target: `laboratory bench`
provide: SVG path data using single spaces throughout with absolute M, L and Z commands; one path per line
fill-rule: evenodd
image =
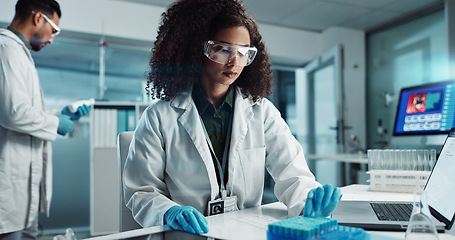
M 279 202 L 275 202 L 257 207 L 207 217 L 209 232 L 203 235 L 209 239 L 234 239 L 263 240 L 267 239 L 267 228 L 268 224 L 277 221 L 287 219 L 287 210 L 285 205 Z M 368 201 L 372 200 L 379 201 L 395 200 L 412 201 L 412 194 L 405 193 L 377 192 L 370 191 L 368 185 L 360 185 L 356 184 L 340 188 L 343 196 L 341 201 L 348 200 L 355 200 Z M 113 234 L 91 238 L 89 240 L 102 240 L 121 239 L 139 236 L 146 236 L 153 233 L 165 232 L 170 230 L 168 226 L 156 226 L 154 227 L 135 230 Z M 377 231 L 368 231 L 371 236 L 371 240 L 381 240 L 404 239 L 405 232 Z M 439 240 L 455 240 L 455 231 L 451 230 L 444 233 L 438 233 Z

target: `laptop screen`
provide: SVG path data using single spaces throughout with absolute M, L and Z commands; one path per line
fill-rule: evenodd
M 424 190 L 427 192 L 428 204 L 433 209 L 432 213 L 437 212 L 436 215 L 440 215 L 444 217 L 444 222 L 448 223 L 453 222 L 455 211 L 455 203 L 454 205 L 455 197 L 455 170 L 455 128 L 452 128 L 444 144 L 439 157 L 436 163 Z

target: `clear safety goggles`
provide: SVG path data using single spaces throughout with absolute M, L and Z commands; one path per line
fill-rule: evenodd
M 43 18 L 51 25 L 53 29 L 52 38 L 54 38 L 58 35 L 60 34 L 61 30 L 52 20 L 43 13 L 42 14 Z M 32 11 L 32 14 L 36 14 L 36 12 Z
M 204 55 L 208 57 L 212 61 L 222 64 L 226 64 L 231 63 L 236 58 L 235 65 L 243 66 L 247 66 L 251 64 L 256 56 L 257 50 L 254 46 L 244 46 L 231 44 L 220 42 L 212 41 L 210 40 L 204 43 Z
M 44 19 L 54 28 L 54 30 L 52 34 L 52 36 L 53 38 L 60 34 L 61 30 L 51 19 L 44 14 L 43 15 Z

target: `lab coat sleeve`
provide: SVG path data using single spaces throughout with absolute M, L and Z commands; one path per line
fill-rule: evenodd
M 290 130 L 278 111 L 268 100 L 264 100 L 265 116 L 264 125 L 266 149 L 266 167 L 273 178 L 275 182 L 275 186 L 274 191 L 279 201 L 284 203 L 288 209 L 288 216 L 293 217 L 298 216 L 302 210 L 308 193 L 312 189 L 321 186 L 316 180 L 314 176 L 309 169 L 304 156 L 303 150 L 299 143 L 290 132 Z
M 0 45 L 0 125 L 10 130 L 27 134 L 46 140 L 55 140 L 57 134 L 57 130 L 59 122 L 56 116 L 45 112 L 41 106 L 41 101 L 35 104 L 40 104 L 40 106 L 34 106 L 32 92 L 31 88 L 35 87 L 39 87 L 39 84 L 34 84 L 33 81 L 38 81 L 36 71 L 32 62 L 28 62 L 24 63 L 23 61 L 30 61 L 24 55 L 24 51 L 20 45 L 15 46 L 5 45 Z M 36 75 L 30 75 L 30 71 Z
M 128 156 L 124 168 L 123 177 L 125 201 L 128 208 L 131 209 L 135 220 L 143 227 L 149 227 L 164 224 L 163 216 L 168 209 L 177 204 L 169 199 L 169 193 L 164 180 L 165 169 L 166 165 L 165 156 L 166 146 L 161 133 L 159 120 L 155 111 L 149 107 L 144 113 L 139 122 L 131 143 Z

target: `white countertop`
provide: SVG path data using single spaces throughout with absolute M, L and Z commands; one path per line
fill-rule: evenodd
M 268 224 L 277 221 L 282 220 L 287 218 L 287 209 L 284 204 L 277 202 L 253 208 L 207 217 L 209 232 L 203 235 L 210 238 L 229 239 L 234 239 L 263 240 L 267 239 L 267 228 Z M 341 200 L 379 200 L 383 201 L 390 200 L 395 200 L 412 201 L 412 194 L 403 193 L 377 192 L 369 191 L 369 185 L 351 185 L 341 188 L 343 196 Z M 150 228 L 142 229 L 125 232 L 103 236 L 92 238 L 89 240 L 104 240 L 119 239 L 127 237 L 140 236 L 163 231 L 169 230 L 168 226 L 157 226 Z M 371 235 L 371 240 L 381 240 L 404 239 L 405 232 L 368 231 Z M 455 240 L 454 230 L 448 233 L 442 233 L 438 235 L 440 240 Z

